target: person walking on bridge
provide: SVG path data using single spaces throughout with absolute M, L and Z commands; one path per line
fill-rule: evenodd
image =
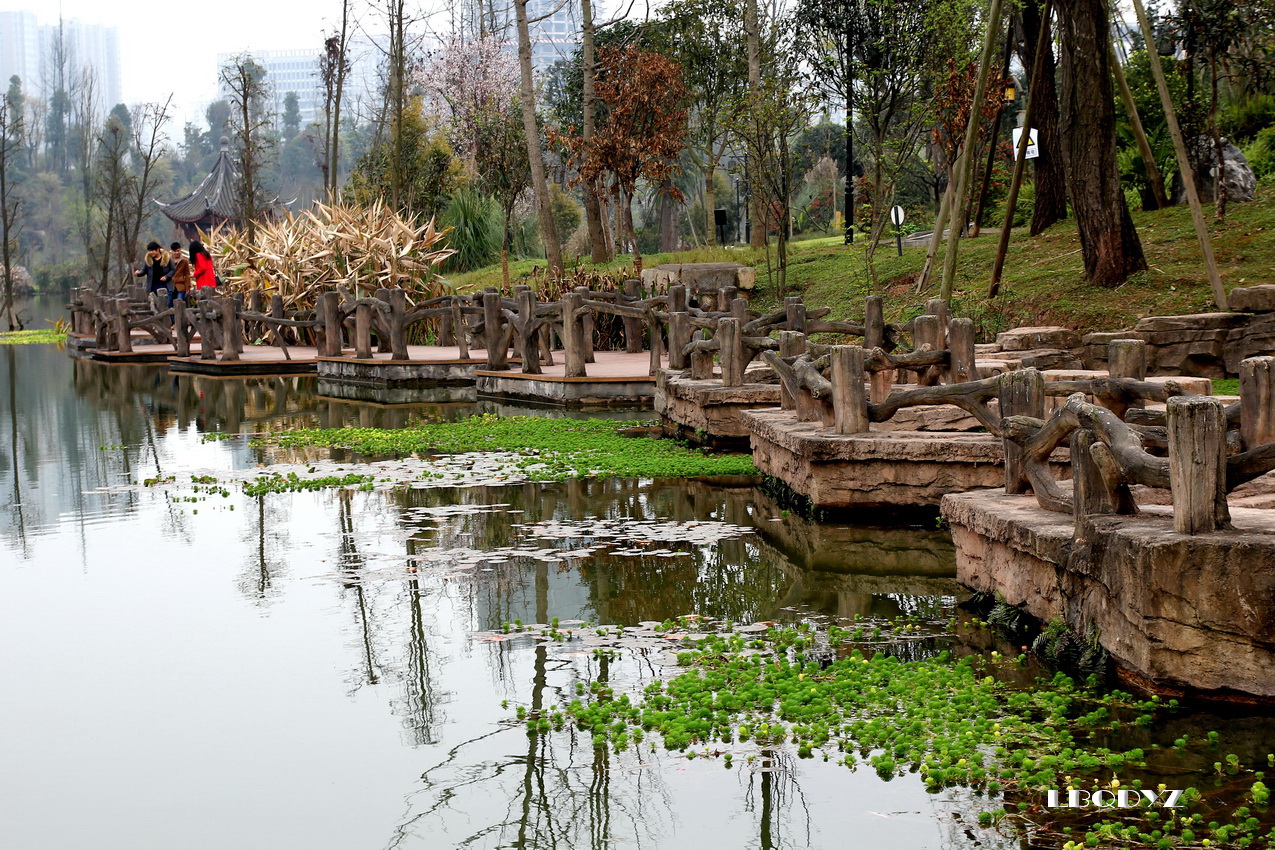
M 172 266 L 171 259 L 167 251 L 163 250 L 158 242 L 152 241 L 148 244 L 142 267 L 135 271 L 135 277 L 144 277 L 147 281 L 149 293 L 153 293 L 168 287 L 167 277 L 172 274 Z

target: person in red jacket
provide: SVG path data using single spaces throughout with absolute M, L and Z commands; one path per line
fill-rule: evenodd
M 192 266 L 192 274 L 197 292 L 217 287 L 217 281 L 211 257 L 201 242 L 196 240 L 190 243 L 189 253 Z

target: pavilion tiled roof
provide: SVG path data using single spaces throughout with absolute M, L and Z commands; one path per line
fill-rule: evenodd
M 238 219 L 238 206 L 236 196 L 236 186 L 239 176 L 230 154 L 228 138 L 222 136 L 220 152 L 210 172 L 193 191 L 186 196 L 170 203 L 155 202 L 171 220 L 178 222 L 198 222 L 212 216 L 222 219 Z

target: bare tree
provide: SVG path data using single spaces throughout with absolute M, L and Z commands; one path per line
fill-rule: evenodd
M 105 290 L 114 273 L 118 271 L 122 256 L 117 256 L 117 249 L 121 249 L 123 244 L 121 233 L 128 216 L 128 207 L 133 195 L 134 182 L 130 167 L 131 141 L 130 131 L 118 114 L 112 112 L 107 118 L 101 132 L 98 136 L 94 180 L 94 204 L 97 210 L 97 234 L 100 240 L 100 270 L 99 289 Z
M 0 98 L 0 260 L 3 264 L 3 312 L 9 331 L 20 330 L 23 326 L 15 307 L 13 273 L 14 251 L 23 216 L 22 201 L 13 190 L 13 173 L 23 155 L 23 142 L 24 134 L 21 114 L 13 112 L 8 98 Z
M 76 96 L 70 105 L 70 112 L 77 158 L 79 162 L 79 185 L 78 212 L 76 224 L 89 268 L 94 267 L 93 246 L 95 234 L 94 215 L 96 188 L 96 158 L 99 124 L 96 75 L 91 67 L 80 70 L 75 88 Z M 104 287 L 107 282 L 103 279 L 98 282 L 100 287 Z
M 221 69 L 221 80 L 226 90 L 231 108 L 229 128 L 239 155 L 239 185 L 237 193 L 240 211 L 240 220 L 249 244 L 255 244 L 257 217 L 266 203 L 263 186 L 263 170 L 274 150 L 273 122 L 269 105 L 269 86 L 265 70 L 248 54 L 244 53 L 231 58 Z
M 351 66 L 348 55 L 350 26 L 350 0 L 342 0 L 342 20 L 340 30 L 325 40 L 324 52 L 319 61 L 319 75 L 324 87 L 324 134 L 320 152 L 319 166 L 323 175 L 325 192 L 329 198 L 335 198 L 339 183 L 339 150 L 341 111 L 344 97 L 344 83 Z
M 165 132 L 172 99 L 171 95 L 162 103 L 148 103 L 134 108 L 132 120 L 132 164 L 134 169 L 129 214 L 123 230 L 124 258 L 131 264 L 137 261 L 137 250 L 141 228 L 147 217 L 149 200 L 159 183 L 156 167 L 167 151 L 167 136 Z

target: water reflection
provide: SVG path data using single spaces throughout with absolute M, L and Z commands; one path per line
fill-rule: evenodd
M 24 648 L 5 656 L 0 715 L 10 735 L 0 776 L 6 846 L 124 848 L 261 846 L 451 848 L 806 848 L 857 845 L 886 848 L 1009 847 L 1017 842 L 972 827 L 986 802 L 958 789 L 931 796 L 915 775 L 891 780 L 778 750 L 739 755 L 734 768 L 640 745 L 621 753 L 593 748 L 591 736 L 572 729 L 531 737 L 513 717 L 513 704 L 540 711 L 569 703 L 578 683 L 599 679 L 636 690 L 670 670 L 669 652 L 638 647 L 612 658 L 575 645 L 487 635 L 506 622 L 545 623 L 554 617 L 629 624 L 692 613 L 737 621 L 910 614 L 945 621 L 958 598 L 951 540 L 937 529 L 819 525 L 789 514 L 757 488 L 704 481 L 597 480 L 485 488 L 215 496 L 190 504 L 168 489 L 116 485 L 187 468 L 249 468 L 259 457 L 241 441 L 203 441 L 204 434 L 302 426 L 383 425 L 469 413 L 473 408 L 393 408 L 321 398 L 308 377 L 218 379 L 72 361 L 52 346 L 0 346 L 0 646 Z M 1272 737 L 1266 724 L 1218 717 L 1218 727 L 1244 729 L 1249 744 L 1231 750 L 1257 759 Z M 64 788 L 82 780 L 95 788 L 68 808 Z M 922 656 L 936 647 L 914 641 L 907 651 Z
M 202 435 L 251 433 L 290 428 L 375 427 L 400 428 L 418 421 L 449 421 L 478 413 L 582 416 L 580 411 L 548 410 L 495 402 L 383 404 L 327 398 L 316 394 L 317 379 L 312 376 L 275 376 L 228 379 L 169 372 L 164 366 L 110 364 L 70 359 L 55 345 L 0 346 L 0 421 L 4 422 L 0 469 L 4 496 L 2 535 L 6 544 L 26 553 L 28 535 L 44 533 L 60 522 L 91 523 L 133 514 L 139 509 L 138 493 L 112 487 L 149 476 L 161 477 L 180 467 L 247 468 L 260 463 L 260 455 L 243 441 L 204 443 Z M 631 418 L 650 416 L 649 411 L 613 411 L 607 414 Z

